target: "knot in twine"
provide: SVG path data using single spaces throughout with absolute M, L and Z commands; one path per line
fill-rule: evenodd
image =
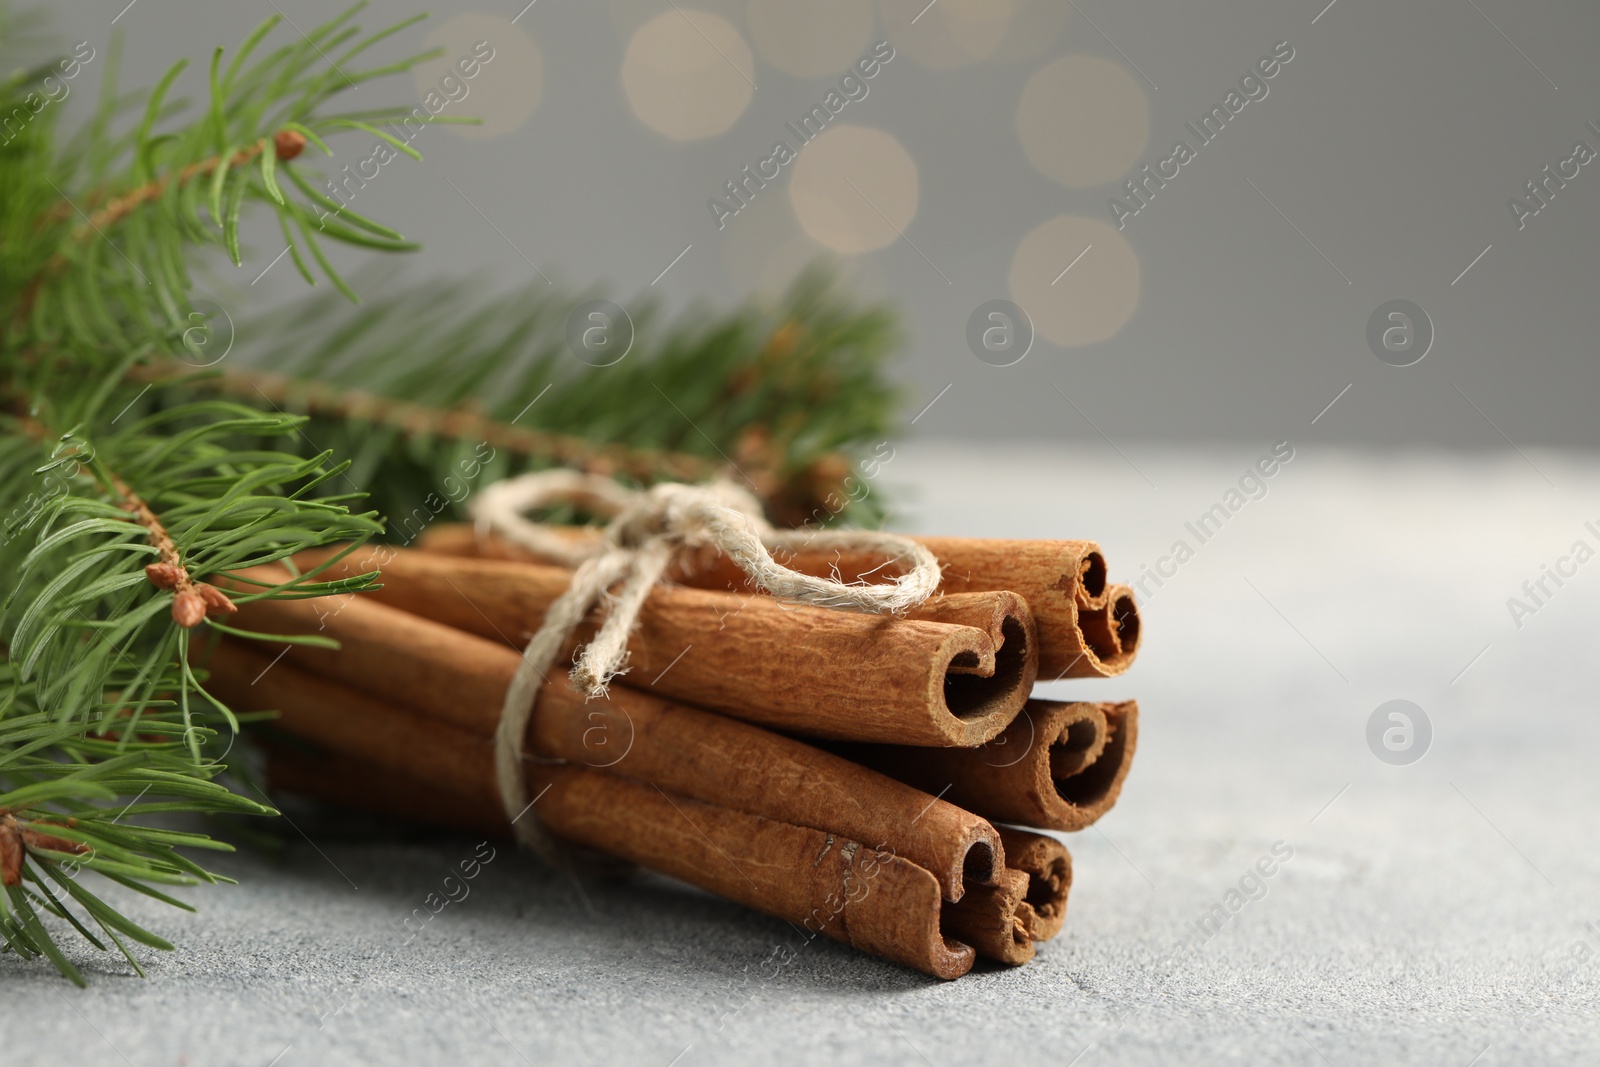
M 575 569 L 570 585 L 549 607 L 506 691 L 495 738 L 496 784 L 519 841 L 547 858 L 561 860 L 560 852 L 535 819 L 523 821 L 530 808 L 524 771 L 524 740 L 540 687 L 567 641 L 597 603 L 606 602 L 610 610 L 594 639 L 580 651 L 570 675 L 573 686 L 591 698 L 605 696 L 610 679 L 626 670 L 627 642 L 645 600 L 678 552 L 712 546 L 733 560 L 756 588 L 793 603 L 864 613 L 900 614 L 926 601 L 941 582 L 939 562 L 927 548 L 906 537 L 881 532 L 777 530 L 766 521 L 757 498 L 724 480 L 705 485 L 662 483 L 644 491 L 630 490 L 607 477 L 554 469 L 505 480 L 483 489 L 468 507 L 481 532 L 493 532 L 540 557 Z M 772 554 L 805 547 L 870 552 L 902 565 L 904 573 L 887 584 L 852 583 L 800 573 L 779 564 Z M 563 503 L 612 518 L 598 541 L 562 536 L 559 527 L 532 522 L 526 511 Z

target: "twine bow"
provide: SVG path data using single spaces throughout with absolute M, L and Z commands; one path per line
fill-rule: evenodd
M 485 488 L 468 506 L 480 530 L 493 532 L 540 557 L 576 569 L 569 587 L 551 605 L 507 689 L 495 738 L 496 776 L 502 802 L 519 840 L 548 858 L 557 851 L 536 820 L 522 820 L 530 807 L 524 775 L 524 739 L 540 688 L 564 645 L 598 602 L 607 601 L 611 608 L 593 641 L 581 649 L 570 675 L 573 686 L 592 698 L 605 695 L 610 679 L 626 670 L 627 642 L 646 597 L 679 551 L 713 546 L 734 561 L 757 588 L 790 602 L 863 613 L 900 614 L 926 601 L 940 584 L 940 566 L 930 550 L 907 537 L 875 531 L 776 530 L 765 520 L 759 500 L 726 480 L 700 486 L 664 482 L 644 491 L 631 490 L 606 477 L 554 469 L 508 479 Z M 902 565 L 904 573 L 886 584 L 853 583 L 798 573 L 774 560 L 773 552 L 791 552 L 803 547 L 870 552 Z M 566 503 L 612 519 L 598 541 L 563 538 L 556 527 L 527 520 L 528 510 Z

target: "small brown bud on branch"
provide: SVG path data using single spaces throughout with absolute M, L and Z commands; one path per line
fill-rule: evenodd
M 276 158 L 281 161 L 292 160 L 301 154 L 307 142 L 304 135 L 292 129 L 280 129 L 273 137 Z
M 185 577 L 185 571 L 181 566 L 165 562 L 151 563 L 145 567 L 145 573 L 150 582 L 159 589 L 168 590 L 177 589 Z
M 205 606 L 207 615 L 231 615 L 239 609 L 228 596 L 216 587 L 206 583 L 199 583 L 194 587 L 200 596 Z
M 202 596 L 192 588 L 178 592 L 174 599 L 171 611 L 172 618 L 182 628 L 191 629 L 198 625 L 206 616 L 206 605 Z

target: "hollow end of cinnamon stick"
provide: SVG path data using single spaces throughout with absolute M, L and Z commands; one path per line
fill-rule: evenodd
M 1011 868 L 1023 872 L 1028 879 L 1018 911 L 1019 920 L 1033 941 L 1053 939 L 1063 928 L 1072 878 L 1071 856 L 1064 844 L 1050 836 L 1010 827 L 999 827 Z
M 883 740 L 903 740 L 908 743 L 967 748 L 981 745 L 1004 730 L 1025 703 L 1037 674 L 1037 653 L 1028 633 L 1032 626 L 1023 622 L 1021 616 L 1009 615 L 995 628 L 1004 643 L 996 647 L 988 629 L 949 623 L 935 623 L 948 629 L 935 660 L 936 670 L 929 675 L 929 728 L 915 734 L 908 730 L 880 731 Z M 817 731 L 820 736 L 867 740 L 859 734 Z M 905 625 L 924 625 L 921 620 L 910 620 Z
M 1131 587 L 1119 585 L 1112 587 L 1112 616 L 1120 654 L 1125 655 L 1130 661 L 1137 652 L 1142 634 L 1137 604 Z
M 931 793 L 938 793 L 961 808 L 990 820 L 1064 831 L 1080 830 L 1095 821 L 1114 805 L 1132 761 L 1137 737 L 1137 704 L 1071 703 L 1034 699 L 1002 734 L 982 747 L 968 750 L 900 745 L 840 745 L 840 754 Z M 1056 777 L 1055 768 L 1070 772 Z
M 1055 659 L 1046 655 L 1040 666 L 1047 678 L 1088 677 L 1112 677 L 1127 672 L 1136 658 L 1142 633 L 1138 607 L 1132 589 L 1126 585 L 1108 584 L 1104 602 L 1097 607 L 1078 607 L 1070 628 L 1041 633 L 1043 649 L 1055 648 L 1058 659 L 1064 649 L 1072 653 L 1059 671 L 1054 671 Z
M 1081 703 L 1073 705 L 1062 717 L 1060 729 L 1053 740 L 1046 742 L 1050 777 L 1057 782 L 1078 774 L 1098 760 L 1102 754 L 1108 739 L 1107 721 L 1102 710 L 1096 704 Z
M 1008 867 L 994 885 L 973 888 L 960 902 L 946 903 L 941 915 L 941 929 L 946 937 L 973 946 L 980 956 L 1013 966 L 1025 964 L 1036 952 L 1031 926 L 1036 924 L 1025 901 L 1031 879 L 1026 872 Z
M 1106 739 L 1098 758 L 1076 773 L 1051 780 L 1056 794 L 1073 812 L 1075 825 L 1048 824 L 1049 829 L 1076 830 L 1095 822 L 1115 804 L 1130 768 L 1137 742 L 1138 724 L 1138 702 L 1099 705 L 1106 724 Z
M 1104 602 L 1108 572 L 1105 558 L 1097 548 L 1084 551 L 1078 564 L 1079 570 L 1079 578 L 1080 602 L 1086 606 L 1097 606 Z
M 1023 598 L 1007 590 L 972 593 L 938 595 L 909 613 L 911 619 L 979 629 L 989 636 L 994 652 L 987 659 L 973 652 L 958 653 L 946 666 L 944 681 L 944 707 L 959 720 L 985 720 L 985 732 L 995 718 L 1004 717 L 1006 724 L 1016 715 L 1015 696 L 1028 694 L 1038 676 L 1038 628 L 1031 609 Z
M 1109 586 L 1106 602 L 1099 610 L 1084 613 L 1082 620 L 1083 629 L 1091 650 L 1115 673 L 1120 673 L 1132 660 L 1138 648 L 1141 627 L 1137 605 L 1131 587 L 1114 584 Z

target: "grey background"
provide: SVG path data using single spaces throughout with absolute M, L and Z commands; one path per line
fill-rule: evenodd
M 1520 233 L 1505 202 L 1581 137 L 1600 147 L 1585 121 L 1600 120 L 1600 73 L 1590 52 L 1600 33 L 1600 7 L 1577 3 L 1434 0 L 1204 3 L 1047 0 L 1068 7 L 1065 29 L 1040 59 L 931 72 L 902 54 L 840 118 L 882 128 L 899 138 L 920 166 L 921 209 L 902 240 L 856 260 L 864 292 L 893 300 L 907 316 L 912 342 L 898 372 L 912 387 L 909 415 L 950 384 L 952 389 L 915 429 L 937 437 L 1097 439 L 1097 431 L 1051 388 L 1059 385 L 1113 440 L 1276 439 L 1353 386 L 1311 433 L 1320 440 L 1484 446 L 1596 443 L 1589 405 L 1599 383 L 1589 303 L 1599 234 L 1590 166 Z M 462 141 L 450 130 L 427 131 L 422 165 L 391 164 L 356 206 L 425 243 L 406 269 L 423 278 L 483 268 L 504 285 L 536 278 L 525 257 L 553 277 L 638 293 L 690 242 L 694 247 L 654 288 L 675 305 L 706 295 L 726 305 L 750 290 L 750 275 L 730 276 L 722 249 L 744 215 L 719 234 L 704 202 L 833 82 L 796 79 L 757 59 L 754 101 L 727 133 L 709 140 L 676 144 L 646 129 L 629 111 L 618 74 L 627 40 L 610 15 L 670 10 L 665 0 L 538 0 L 517 22 L 540 46 L 545 70 L 543 101 L 520 131 L 497 140 Z M 1109 186 L 1065 190 L 1028 165 L 1015 130 L 1016 103 L 1028 74 L 1055 56 L 1083 52 L 1134 65 L 1149 78 L 1150 141 L 1140 160 L 1153 160 L 1280 39 L 1297 50 L 1263 101 L 1253 104 L 1125 229 L 1140 262 L 1144 293 L 1134 317 L 1111 341 L 1067 350 L 1042 339 L 1017 367 L 987 367 L 964 344 L 966 318 L 983 300 L 1006 296 L 1010 257 L 1024 233 L 1062 211 L 1108 220 Z M 117 20 L 127 37 L 129 76 L 148 84 L 176 56 L 195 58 L 183 85 L 198 96 L 211 47 L 236 44 L 273 5 L 139 0 Z M 1379 364 L 1363 342 L 1368 314 L 1394 297 L 1415 301 L 1431 314 L 1438 336 L 1428 359 L 1404 371 Z M 62 37 L 103 46 L 123 2 L 61 5 L 56 22 Z M 212 286 L 241 288 L 283 245 L 272 227 L 242 269 L 223 267 Z M 335 8 L 305 0 L 281 0 L 281 9 L 303 30 Z M 409 77 L 347 95 L 415 102 Z M 301 289 L 288 269 L 247 293 L 279 299 Z M 466 9 L 515 16 L 522 3 L 468 5 L 439 3 L 435 22 Z M 361 16 L 372 27 L 422 8 L 384 0 Z M 706 0 L 701 6 L 726 15 L 750 39 L 738 0 Z M 430 23 L 409 32 L 392 54 L 424 40 Z M 1450 282 L 1490 244 L 1493 248 L 1455 286 Z M 347 142 L 364 155 L 370 137 Z

